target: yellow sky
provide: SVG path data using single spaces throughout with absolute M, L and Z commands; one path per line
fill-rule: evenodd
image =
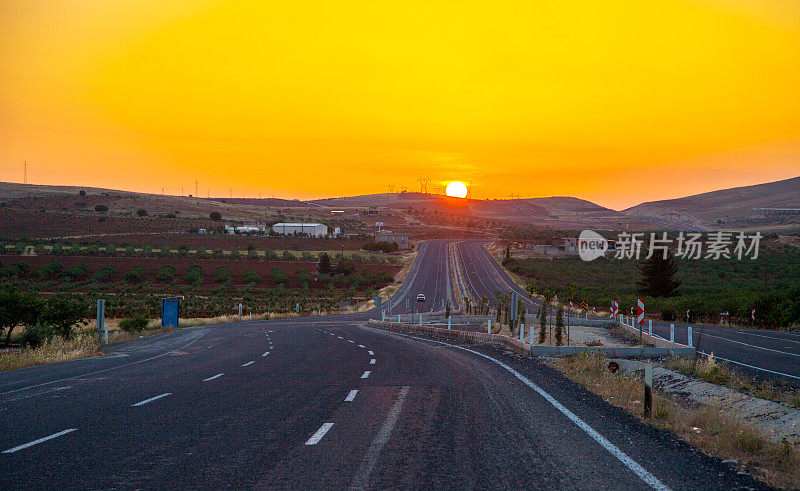
M 793 0 L 503 1 L 297 1 L 287 2 L 0 0 L 0 180 L 20 182 L 23 160 L 29 161 L 29 183 L 99 186 L 176 194 L 192 192 L 197 178 L 201 194 L 254 196 L 323 197 L 387 191 L 388 184 L 415 190 L 417 176 L 429 176 L 433 186 L 452 180 L 472 181 L 474 197 L 575 195 L 617 209 L 641 202 L 800 175 L 800 3 Z

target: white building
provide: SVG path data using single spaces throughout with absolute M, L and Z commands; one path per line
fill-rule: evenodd
M 273 232 L 282 235 L 306 234 L 315 237 L 319 237 L 328 235 L 328 229 L 326 225 L 317 223 L 277 223 L 272 226 Z

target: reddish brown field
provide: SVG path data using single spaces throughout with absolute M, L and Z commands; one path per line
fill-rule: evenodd
M 232 272 L 232 284 L 244 284 L 243 275 L 247 270 L 255 269 L 261 277 L 260 285 L 274 285 L 268 273 L 275 267 L 287 273 L 290 277 L 289 285 L 294 285 L 293 274 L 300 269 L 315 273 L 317 264 L 305 262 L 259 261 L 218 259 L 209 259 L 201 260 L 182 258 L 145 258 L 123 257 L 61 256 L 25 256 L 7 255 L 0 257 L 0 265 L 4 266 L 19 263 L 28 263 L 33 271 L 56 259 L 67 269 L 78 264 L 86 264 L 89 269 L 89 276 L 93 277 L 104 266 L 113 265 L 116 269 L 116 275 L 109 281 L 121 281 L 124 274 L 137 266 L 144 266 L 149 281 L 155 282 L 154 276 L 163 266 L 170 265 L 175 268 L 175 278 L 179 284 L 186 284 L 184 277 L 189 267 L 197 265 L 203 270 L 205 284 L 214 284 L 214 272 L 217 267 L 226 267 Z M 384 264 L 356 264 L 356 272 L 385 272 L 393 276 L 400 270 L 400 266 Z

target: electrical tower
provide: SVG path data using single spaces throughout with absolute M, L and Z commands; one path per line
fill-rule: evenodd
M 390 194 L 394 192 L 394 185 L 389 183 L 388 188 Z
M 23 182 L 24 184 L 28 184 L 27 175 L 27 161 L 24 161 L 24 175 Z
M 472 183 L 471 180 L 467 186 L 467 193 L 466 198 L 467 200 L 471 200 L 472 199 L 471 194 Z
M 430 182 L 430 178 L 418 177 L 418 181 L 420 185 L 420 192 L 423 194 L 427 194 L 427 186 Z
M 195 196 L 198 197 L 199 197 L 198 185 L 198 181 L 196 178 L 195 183 L 195 189 L 196 187 Z

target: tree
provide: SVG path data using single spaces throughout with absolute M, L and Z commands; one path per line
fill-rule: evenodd
M 129 283 L 137 283 L 141 282 L 145 279 L 146 275 L 146 269 L 142 266 L 135 266 L 123 276 L 124 280 Z
M 639 293 L 647 296 L 656 297 L 671 297 L 676 295 L 678 289 L 682 283 L 680 280 L 675 279 L 678 267 L 673 255 L 668 251 L 666 258 L 660 254 L 654 254 L 639 265 L 641 277 L 637 284 Z
M 191 265 L 187 270 L 185 276 L 185 280 L 189 283 L 197 284 L 198 286 L 202 282 L 203 278 L 203 273 L 202 268 L 198 265 Z
M 539 315 L 540 326 L 539 337 L 539 344 L 543 344 L 545 340 L 546 336 L 547 328 L 547 317 L 548 303 L 544 302 L 540 310 Z
M 79 323 L 87 326 L 89 309 L 87 304 L 79 299 L 75 299 L 64 296 L 56 296 L 49 299 L 45 304 L 41 318 L 42 323 L 52 325 L 56 331 L 60 333 L 63 339 L 70 339 L 73 333 L 73 326 Z
M 319 273 L 325 275 L 330 274 L 332 269 L 330 257 L 327 253 L 322 253 L 319 257 L 318 269 Z
M 215 268 L 214 274 L 214 278 L 217 283 L 229 283 L 232 279 L 232 275 L 231 270 L 223 266 Z
M 555 341 L 557 346 L 560 346 L 562 343 L 562 336 L 564 324 L 563 313 L 563 307 L 559 307 L 557 313 L 556 317 L 555 336 Z
M 137 213 L 137 216 L 141 217 L 148 216 L 148 214 L 147 210 L 142 208 L 143 209 L 138 209 L 136 213 Z
M 451 315 L 451 307 L 450 302 L 448 299 L 446 303 L 445 315 L 448 319 Z
M 108 206 L 104 204 L 99 204 L 94 207 L 94 210 L 99 213 L 104 213 L 108 211 Z
M 269 274 L 271 279 L 277 284 L 285 284 L 288 280 L 288 274 L 278 267 L 271 269 Z
M 209 216 L 211 220 L 216 221 L 220 221 L 222 218 L 221 214 L 218 212 L 211 212 Z
M 15 288 L 4 290 L 0 290 L 0 333 L 6 330 L 5 347 L 9 345 L 12 332 L 17 325 L 22 324 L 35 324 L 40 308 L 41 303 L 35 295 L 30 293 L 22 293 Z
M 349 275 L 355 271 L 355 262 L 349 258 L 344 257 L 339 260 L 335 270 L 337 274 L 345 275 Z
M 261 280 L 259 273 L 254 269 L 249 269 L 243 273 L 243 279 L 246 283 L 251 284 L 259 283 Z
M 101 268 L 100 268 L 97 274 L 97 279 L 100 281 L 106 281 L 112 278 L 116 273 L 116 268 L 112 265 L 107 265 Z
M 79 193 L 80 196 L 86 196 L 86 191 L 84 190 L 80 190 Z
M 163 283 L 168 283 L 174 279 L 175 272 L 175 268 L 170 265 L 166 265 L 159 270 L 155 277 L 156 280 Z

